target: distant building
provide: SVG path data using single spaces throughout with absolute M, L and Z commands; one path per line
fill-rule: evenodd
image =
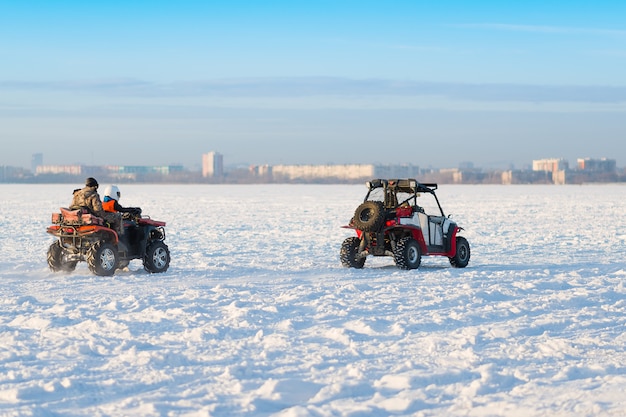
M 344 165 L 278 165 L 272 166 L 271 171 L 274 180 L 302 181 L 331 180 L 333 179 L 345 181 L 375 178 L 375 172 L 374 165 L 368 164 L 346 164 Z
M 565 184 L 566 180 L 566 173 L 569 169 L 569 165 L 567 161 L 561 158 L 558 159 L 554 158 L 549 159 L 533 160 L 533 171 L 546 173 L 546 175 L 550 175 L 551 179 L 554 184 Z
M 119 180 L 123 179 L 132 180 L 143 178 L 158 176 L 168 176 L 173 173 L 183 172 L 183 165 L 151 166 L 120 166 L 116 165 L 100 166 L 70 165 L 39 165 L 36 169 L 35 175 L 41 177 L 48 176 L 80 176 L 87 177 L 91 176 L 97 178 L 101 183 L 105 180 Z
M 215 152 L 209 152 L 202 155 L 202 177 L 222 177 L 224 173 L 223 166 L 223 155 L 219 153 Z
M 37 167 L 43 165 L 43 154 L 41 153 L 36 153 L 32 155 L 31 162 L 31 171 L 33 174 L 37 172 Z
M 79 175 L 83 174 L 83 165 L 38 165 L 34 171 L 35 175 L 48 175 L 53 174 L 55 175 L 60 174 L 75 175 Z
M 569 165 L 567 161 L 561 158 L 560 159 L 551 158 L 547 159 L 533 160 L 532 165 L 532 171 L 556 172 L 560 170 L 565 170 L 569 169 Z
M 616 160 L 612 159 L 603 158 L 599 159 L 585 158 L 579 158 L 577 161 L 577 166 L 578 170 L 591 172 L 602 173 L 611 173 L 616 171 Z
M 451 182 L 460 184 L 462 183 L 469 184 L 473 184 L 482 183 L 488 180 L 488 175 L 480 170 L 472 168 L 465 169 L 460 169 L 440 170 L 440 173 L 444 175 L 452 176 Z
M 395 165 L 391 164 L 389 165 L 374 165 L 374 178 L 415 178 L 419 177 L 420 173 L 419 167 L 415 165 L 409 164 L 397 164 Z
M 265 164 L 263 165 L 253 165 L 249 167 L 249 172 L 252 176 L 260 178 L 271 178 L 272 172 L 272 166 L 268 165 L 269 164 Z
M 375 178 L 416 178 L 419 174 L 419 167 L 409 164 L 387 165 L 361 164 L 327 164 L 325 165 L 275 165 L 264 171 L 270 173 L 273 179 L 279 181 L 283 180 L 292 181 L 329 181 L 333 180 L 348 181 L 369 180 Z M 261 174 L 260 168 L 258 173 Z
M 168 176 L 174 173 L 183 172 L 183 165 L 144 166 L 122 166 L 112 165 L 105 167 L 107 175 L 117 179 L 127 179 L 134 180 L 138 178 L 157 175 L 158 176 Z
M 551 177 L 551 182 L 555 184 L 567 184 L 575 183 L 577 184 L 589 182 L 612 182 L 618 180 L 616 161 L 611 159 L 603 158 L 599 159 L 585 158 L 578 158 L 576 169 L 570 169 L 566 161 L 562 159 L 545 159 L 533 161 L 533 171 L 538 172 L 543 172 Z
M 29 171 L 22 167 L 8 166 L 0 166 L 0 182 L 9 182 L 19 180 L 23 180 L 26 178 L 32 177 L 32 173 L 28 172 Z

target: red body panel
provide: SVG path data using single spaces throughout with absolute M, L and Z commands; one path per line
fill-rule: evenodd
M 166 222 L 153 220 L 149 218 L 141 218 L 137 220 L 139 224 L 145 224 L 155 226 L 155 227 L 166 226 Z
M 434 255 L 450 257 L 454 257 L 456 253 L 456 237 L 460 228 L 455 225 L 450 236 L 450 250 L 447 252 L 429 252 L 426 245 L 421 228 L 417 226 L 409 225 L 402 225 L 402 229 L 407 229 L 411 230 L 412 236 L 419 244 L 422 255 Z M 382 233 L 386 233 L 397 225 L 395 220 L 390 220 L 385 223 L 385 227 Z M 364 232 L 351 226 L 341 226 L 344 228 L 354 229 L 359 239 L 361 239 Z

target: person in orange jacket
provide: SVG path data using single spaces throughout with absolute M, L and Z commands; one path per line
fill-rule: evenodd
M 119 188 L 115 185 L 108 185 L 104 190 L 104 198 L 102 204 L 104 211 L 114 213 L 130 213 L 131 216 L 140 216 L 142 211 L 139 207 L 123 207 L 119 202 L 121 195 Z

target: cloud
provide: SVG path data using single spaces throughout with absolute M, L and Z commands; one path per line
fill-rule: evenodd
M 453 100 L 484 102 L 552 103 L 559 102 L 582 103 L 603 103 L 607 104 L 626 103 L 626 87 L 618 86 L 536 85 L 514 84 L 484 84 L 428 82 L 405 80 L 377 79 L 354 79 L 331 77 L 286 77 L 284 78 L 236 78 L 188 82 L 156 83 L 133 79 L 88 80 L 57 82 L 36 82 L 6 81 L 0 82 L 0 91 L 35 92 L 54 92 L 77 93 L 118 97 L 203 98 L 249 98 L 253 99 L 308 98 L 330 97 L 352 99 L 361 99 L 381 97 L 413 98 L 438 97 Z
M 626 30 L 571 27 L 557 26 L 535 25 L 512 24 L 502 23 L 471 23 L 469 24 L 456 24 L 450 26 L 461 28 L 477 29 L 503 31 L 523 32 L 532 33 L 565 34 L 581 34 L 590 35 L 613 36 L 626 36 Z
M 118 79 L 76 80 L 68 81 L 43 81 L 39 82 L 31 81 L 0 81 L 0 91 L 4 90 L 11 91 L 39 91 L 43 92 L 47 91 L 62 92 L 99 92 L 109 94 L 113 94 L 120 93 L 126 95 L 136 94 L 153 90 L 156 84 L 144 81 L 133 79 L 120 78 Z

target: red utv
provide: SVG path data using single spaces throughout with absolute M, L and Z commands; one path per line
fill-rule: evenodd
M 420 265 L 422 256 L 448 256 L 451 265 L 460 268 L 466 267 L 470 259 L 470 246 L 466 239 L 458 234 L 463 229 L 448 217 L 445 216 L 435 192 L 438 184 L 430 183 L 420 183 L 413 179 L 376 179 L 366 183 L 368 191 L 363 202 L 356 210 L 349 224 L 343 228 L 355 229 L 356 236 L 345 239 L 340 249 L 340 259 L 343 266 L 355 268 L 363 268 L 367 256 L 391 256 L 399 269 L 417 269 Z M 428 210 L 423 207 L 427 204 L 418 205 L 418 198 L 429 195 Z
M 56 241 L 50 245 L 47 255 L 48 265 L 52 271 L 72 272 L 79 261 L 86 261 L 92 273 L 102 276 L 112 276 L 116 269 L 121 269 L 129 265 L 132 259 L 141 259 L 145 270 L 151 273 L 166 272 L 170 263 L 170 254 L 168 246 L 164 243 L 166 223 L 153 220 L 137 212 L 123 214 L 124 233 L 118 235 L 114 229 L 106 226 L 103 219 L 88 213 L 82 209 L 72 210 L 62 207 L 59 213 L 52 213 L 52 224 L 46 231 L 55 237 Z

